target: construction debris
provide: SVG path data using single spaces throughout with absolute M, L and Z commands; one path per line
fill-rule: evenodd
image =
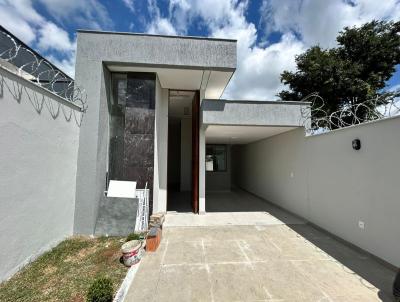
M 150 216 L 149 228 L 150 226 L 150 228 L 154 227 L 158 228 L 162 228 L 162 225 L 165 220 L 165 215 L 161 213 L 156 213 Z
M 156 227 L 152 227 L 148 233 L 146 243 L 146 251 L 151 252 L 156 251 L 161 241 L 161 238 L 162 232 L 161 228 Z

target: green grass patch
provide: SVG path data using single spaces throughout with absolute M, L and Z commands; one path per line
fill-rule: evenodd
M 96 276 L 102 275 L 111 279 L 113 287 L 115 293 L 125 276 L 128 269 L 118 261 L 121 255 L 120 250 L 124 238 L 116 237 L 86 238 L 88 237 L 73 237 L 62 242 L 52 250 L 44 254 L 15 275 L 9 280 L 0 284 L 0 301 L 11 301 L 15 302 L 20 301 L 70 301 L 79 302 L 84 301 L 89 288 Z

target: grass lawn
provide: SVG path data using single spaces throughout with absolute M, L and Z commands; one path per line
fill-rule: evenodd
M 99 238 L 73 237 L 62 242 L 52 250 L 44 254 L 10 279 L 0 285 L 0 301 L 74 301 L 76 302 L 85 301 L 88 288 L 96 275 L 101 274 L 110 277 L 113 282 L 114 293 L 118 290 L 119 286 L 127 273 L 127 268 L 119 262 L 121 242 L 123 238 L 119 237 Z

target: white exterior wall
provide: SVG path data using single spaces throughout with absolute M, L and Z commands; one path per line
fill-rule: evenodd
M 206 204 L 205 195 L 205 178 L 206 174 L 205 169 L 205 159 L 206 151 L 205 134 L 207 126 L 203 124 L 203 119 L 200 115 L 199 136 L 199 214 L 204 214 L 205 212 L 205 202 Z M 200 108 L 201 106 L 205 96 L 205 92 L 204 89 L 200 89 Z M 201 112 L 200 110 L 200 114 L 202 114 Z
M 0 140 L 3 144 L 0 153 L 0 281 L 9 277 L 24 265 L 55 245 L 73 232 L 77 159 L 79 136 L 79 126 L 75 120 L 80 118 L 80 112 L 60 104 L 63 100 L 28 81 L 0 68 Z
M 156 93 L 155 116 L 155 120 L 154 165 L 153 197 L 153 213 L 162 212 L 166 212 L 167 206 L 167 182 L 168 142 L 168 89 L 162 89 L 158 78 L 157 76 L 156 83 Z
M 304 129 L 298 129 L 241 147 L 236 147 L 233 152 L 239 166 L 234 170 L 241 172 L 234 175 L 235 181 L 243 188 L 286 209 L 303 217 L 332 233 L 399 267 L 400 263 L 399 219 L 400 215 L 400 188 L 399 184 L 400 168 L 399 152 L 400 148 L 400 117 L 338 130 L 325 134 L 308 137 L 304 137 Z M 361 140 L 361 150 L 353 151 L 351 143 L 356 137 Z M 358 227 L 359 220 L 366 224 L 364 230 Z

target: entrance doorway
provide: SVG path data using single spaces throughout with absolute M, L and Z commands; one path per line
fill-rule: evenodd
M 167 211 L 186 212 L 198 212 L 198 153 L 199 93 L 196 91 L 170 90 L 168 103 L 168 153 L 167 194 Z

